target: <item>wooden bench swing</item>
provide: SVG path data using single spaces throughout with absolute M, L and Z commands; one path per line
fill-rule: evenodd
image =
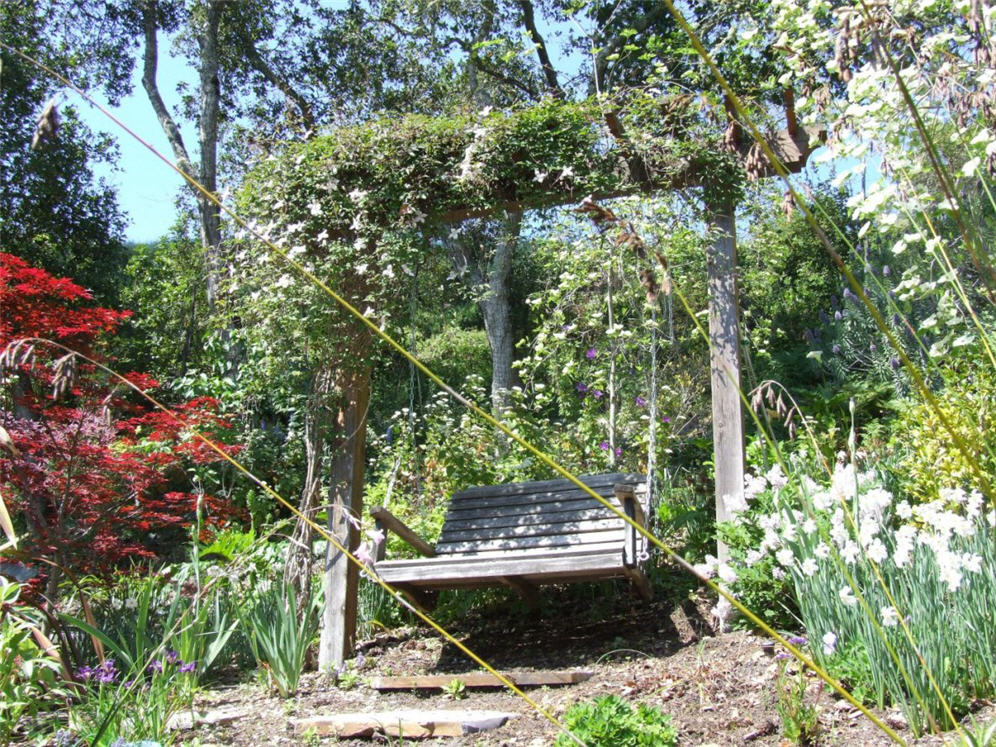
M 384 560 L 384 541 L 375 550 L 374 572 L 423 608 L 432 608 L 436 591 L 504 586 L 514 589 L 533 607 L 538 603 L 538 585 L 628 577 L 643 599 L 650 599 L 651 590 L 642 568 L 648 555 L 646 538 L 613 512 L 566 479 L 467 488 L 452 495 L 439 539 L 434 548 L 381 505 L 370 512 L 380 530 L 392 531 L 424 557 L 418 559 Z M 581 481 L 599 495 L 611 501 L 640 526 L 645 526 L 648 509 L 647 479 L 642 475 L 614 473 L 580 477 Z

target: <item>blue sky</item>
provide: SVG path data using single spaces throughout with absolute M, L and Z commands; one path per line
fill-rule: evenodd
M 84 120 L 94 130 L 106 132 L 113 136 L 120 149 L 120 158 L 116 169 L 104 164 L 95 165 L 94 172 L 117 189 L 119 204 L 130 220 L 125 234 L 128 240 L 142 242 L 151 241 L 164 235 L 176 220 L 175 202 L 183 180 L 144 146 L 140 144 L 100 112 L 76 95 L 68 92 L 66 103 L 76 106 Z M 111 110 L 119 119 L 172 161 L 172 151 L 141 84 L 140 60 L 133 77 L 134 92 Z M 196 71 L 168 55 L 169 41 L 163 38 L 160 43 L 161 57 L 157 76 L 160 92 L 181 128 L 185 144 L 192 157 L 196 159 L 196 129 L 189 123 L 178 117 L 177 82 L 185 81 L 196 89 Z M 93 98 L 106 107 L 108 103 L 98 94 Z

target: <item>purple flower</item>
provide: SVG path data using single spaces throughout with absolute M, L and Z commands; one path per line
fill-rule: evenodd
M 834 344 L 832 347 L 832 353 L 836 355 L 840 354 L 841 352 L 841 348 L 839 344 Z
M 637 395 L 634 400 L 635 405 L 639 407 L 646 407 L 647 403 L 645 399 L 638 395 Z
M 604 451 L 606 451 L 609 449 L 609 445 L 607 441 L 603 441 L 599 444 L 599 448 Z
M 843 315 L 841 311 L 839 310 L 838 310 L 834 312 L 834 318 L 836 321 L 840 321 L 843 319 Z
M 598 389 L 592 389 L 591 392 L 592 396 L 596 399 L 600 399 L 603 395 L 604 393 L 602 390 Z
M 668 416 L 664 415 L 661 419 L 663 423 L 670 423 L 672 419 Z
M 115 667 L 114 659 L 106 659 L 100 666 L 93 671 L 94 677 L 97 682 L 101 684 L 109 684 L 114 682 L 117 678 L 119 674 Z
M 84 681 L 88 681 L 94 673 L 94 668 L 87 666 L 82 666 L 76 670 L 75 674 L 76 678 Z
M 578 393 L 582 395 L 588 391 L 588 385 L 583 382 L 578 382 L 576 385 L 576 389 Z
M 193 673 L 196 669 L 196 662 L 194 661 L 187 663 L 183 663 L 182 660 L 177 670 L 181 673 Z
M 586 353 L 586 358 L 590 360 L 595 358 L 597 355 L 597 350 L 594 348 L 589 348 Z
M 845 299 L 849 301 L 857 301 L 857 296 L 852 292 L 850 288 L 845 288 L 843 294 Z
M 786 660 L 792 658 L 790 655 L 784 652 L 779 652 L 779 653 L 775 655 L 774 659 L 777 660 Z
M 147 672 L 154 674 L 163 672 L 163 663 L 159 660 L 153 660 L 147 668 Z
M 617 458 L 622 456 L 622 448 L 618 446 L 614 449 L 614 454 Z
M 182 663 L 182 659 L 178 651 L 172 650 L 168 650 L 166 654 L 166 660 L 169 664 L 173 664 Z
M 791 645 L 799 647 L 807 645 L 807 639 L 803 637 L 799 636 L 791 636 L 786 639 Z
M 891 273 L 890 268 L 888 265 L 884 265 L 882 271 L 882 275 L 885 277 L 889 277 Z
M 890 366 L 895 370 L 899 368 L 901 364 L 898 358 L 893 356 L 890 360 Z

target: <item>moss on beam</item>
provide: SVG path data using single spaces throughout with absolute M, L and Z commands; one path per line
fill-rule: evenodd
M 335 236 L 357 235 L 362 226 L 392 228 L 455 221 L 505 210 L 520 210 L 578 201 L 589 194 L 600 197 L 718 183 L 734 185 L 742 179 L 737 158 L 721 150 L 719 139 L 688 132 L 681 139 L 652 129 L 662 121 L 653 103 L 617 114 L 627 133 L 623 138 L 610 134 L 604 110 L 597 101 L 565 102 L 549 100 L 528 108 L 444 117 L 417 116 L 387 117 L 287 146 L 279 155 L 270 156 L 249 173 L 242 205 L 258 215 L 279 214 L 284 222 L 320 218 L 322 229 Z

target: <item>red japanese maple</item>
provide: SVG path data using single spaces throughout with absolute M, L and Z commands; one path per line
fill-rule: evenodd
M 10 254 L 0 253 L 0 351 L 4 351 L 0 419 L 18 452 L 0 453 L 0 488 L 11 512 L 23 522 L 30 551 L 66 567 L 87 572 L 105 572 L 128 560 L 155 555 L 154 535 L 190 525 L 199 499 L 209 527 L 231 520 L 236 510 L 227 501 L 194 492 L 186 475 L 186 466 L 217 461 L 222 457 L 193 434 L 222 434 L 229 426 L 217 414 L 218 402 L 202 397 L 165 411 L 152 408 L 97 367 L 55 345 L 32 339 L 48 340 L 99 361 L 101 343 L 131 312 L 96 307 L 89 292 L 66 278 L 56 278 Z M 134 373 L 125 377 L 145 390 L 158 386 L 150 376 Z

